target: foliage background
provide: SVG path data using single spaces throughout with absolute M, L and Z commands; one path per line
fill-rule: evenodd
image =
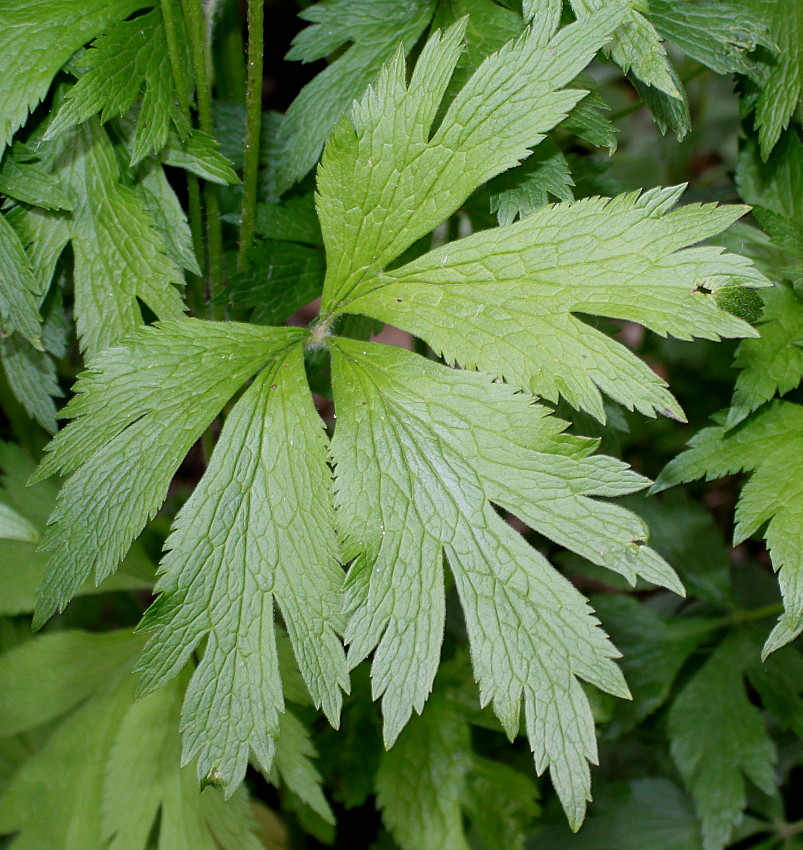
M 477 707 L 461 618 L 450 606 L 442 668 L 428 706 L 389 754 L 383 753 L 379 707 L 371 701 L 366 664 L 356 669 L 338 733 L 312 709 L 298 681 L 294 726 L 282 732 L 289 746 L 269 776 L 250 766 L 245 789 L 225 805 L 213 788 L 199 795 L 193 771 L 178 773 L 178 709 L 186 678 L 177 679 L 156 702 L 135 703 L 125 673 L 141 647 L 141 639 L 114 637 L 136 625 L 150 601 L 153 570 L 172 519 L 203 473 L 204 448 L 194 446 L 173 482 L 166 505 L 148 527 L 107 593 L 81 595 L 49 622 L 42 637 L 30 637 L 30 600 L 44 565 L 31 540 L 0 541 L 3 609 L 0 624 L 0 831 L 14 850 L 94 850 L 96 837 L 80 833 L 81 821 L 103 820 L 104 848 L 170 847 L 171 818 L 194 818 L 202 827 L 197 846 L 289 848 L 473 848 L 706 850 L 803 847 L 803 659 L 795 643 L 761 660 L 761 648 L 782 607 L 771 560 L 760 533 L 732 547 L 734 515 L 745 477 L 738 474 L 621 500 L 650 523 L 651 543 L 675 568 L 689 591 L 685 600 L 642 583 L 635 587 L 529 531 L 528 536 L 590 599 L 619 650 L 634 700 L 626 703 L 589 689 L 600 739 L 600 765 L 594 771 L 594 803 L 582 832 L 573 836 L 548 781 L 536 779 L 527 741 L 508 742 L 492 713 Z M 737 170 L 766 168 L 771 185 L 773 165 L 757 166 L 754 119 L 746 112 L 750 77 L 716 73 L 671 46 L 669 55 L 688 94 L 691 129 L 683 133 L 663 132 L 629 80 L 610 62 L 595 61 L 590 70 L 618 131 L 615 156 L 566 131 L 556 137 L 572 168 L 577 197 L 689 182 L 685 201 L 759 202 L 736 183 Z M 562 402 L 557 409 L 576 433 L 601 437 L 603 449 L 654 480 L 716 413 L 730 406 L 739 370 L 733 365 L 739 341 L 681 342 L 652 335 L 633 323 L 601 323 L 666 378 L 688 418 L 687 425 L 663 418 L 650 420 L 610 403 L 606 428 Z M 305 325 L 315 312 L 303 307 L 321 287 L 314 259 L 299 276 L 295 256 L 274 239 L 268 204 L 273 201 L 269 168 L 262 171 L 256 241 L 249 271 L 236 275 L 236 222 L 242 187 L 223 182 L 218 190 L 229 284 L 221 304 L 236 319 Z M 5 378 L 0 378 L 3 501 L 28 519 L 39 537 L 57 489 L 49 481 L 24 489 L 48 437 L 32 420 Z M 222 1 L 216 20 L 214 58 L 216 77 L 215 130 L 222 152 L 241 175 L 245 80 L 241 67 L 244 9 Z M 267 2 L 263 127 L 269 140 L 275 114 L 285 112 L 301 90 L 340 53 L 302 65 L 283 59 L 294 36 L 304 27 L 297 3 Z M 727 245 L 748 255 L 795 300 L 794 252 L 776 238 L 774 248 L 758 228 L 772 231 L 770 215 L 749 217 L 723 237 Z M 73 330 L 65 325 L 54 348 L 58 384 L 66 394 L 83 365 Z M 319 411 L 330 426 L 334 424 L 326 365 L 314 362 L 307 368 Z M 504 23 L 503 6 L 477 0 L 456 11 L 475 11 L 492 41 Z M 462 221 L 480 229 L 494 224 L 484 196 L 469 200 Z M 265 292 L 257 284 L 285 261 L 291 266 L 284 291 Z M 56 270 L 71 318 L 71 256 L 67 253 Z M 378 338 L 433 355 L 410 337 L 386 328 Z M 780 145 L 800 148 L 800 105 Z M 183 171 L 167 169 L 171 185 L 186 206 L 188 190 Z M 289 193 L 303 202 L 314 184 L 309 176 Z M 800 404 L 799 373 L 785 400 Z M 5 208 L 25 208 L 11 191 Z M 461 221 L 456 216 L 445 236 L 457 236 Z M 137 819 L 148 829 L 135 835 Z

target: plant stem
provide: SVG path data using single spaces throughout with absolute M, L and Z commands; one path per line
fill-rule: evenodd
M 182 0 L 189 37 L 195 79 L 196 97 L 200 128 L 205 133 L 213 136 L 213 122 L 211 90 L 206 58 L 206 28 L 199 0 Z M 210 296 L 213 300 L 219 292 L 222 284 L 222 237 L 217 189 L 214 184 L 206 183 L 204 187 L 204 197 L 206 204 L 208 267 L 210 290 Z M 213 319 L 220 309 L 213 305 L 211 309 Z
M 246 103 L 246 122 L 245 155 L 243 181 L 243 196 L 237 269 L 242 270 L 247 266 L 249 249 L 253 238 L 255 214 L 257 181 L 259 162 L 260 132 L 262 100 L 264 33 L 264 11 L 263 0 L 248 0 L 248 57 Z
M 162 0 L 161 7 L 169 56 L 180 108 L 189 121 L 190 117 L 189 85 L 181 55 L 179 28 L 180 24 L 175 5 L 176 0 Z M 201 200 L 197 176 L 187 173 L 187 182 L 189 205 L 189 220 L 195 256 L 202 264 L 204 251 Z M 196 316 L 202 316 L 205 311 L 204 287 L 202 278 L 195 275 L 190 275 L 191 309 Z

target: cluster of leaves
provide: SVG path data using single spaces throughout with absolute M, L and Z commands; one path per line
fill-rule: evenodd
M 719 850 L 735 840 L 792 848 L 798 831 L 783 801 L 801 758 L 803 659 L 791 642 L 803 628 L 801 405 L 774 397 L 795 391 L 802 376 L 799 287 L 803 279 L 803 147 L 794 115 L 800 102 L 802 20 L 781 13 L 781 0 L 523 0 L 325 0 L 308 8 L 288 59 L 331 62 L 304 87 L 285 114 L 263 114 L 260 145 L 243 145 L 240 104 L 209 101 L 209 37 L 222 19 L 189 0 L 0 0 L 0 53 L 8 62 L 0 87 L 0 354 L 6 379 L 0 402 L 19 444 L 1 446 L 0 551 L 1 613 L 0 826 L 15 848 L 286 847 L 269 810 L 252 796 L 265 780 L 280 789 L 281 812 L 320 842 L 343 842 L 325 788 L 341 814 L 375 805 L 382 816 L 377 848 L 578 847 Z M 656 486 L 751 471 L 736 513 L 736 544 L 765 530 L 784 605 L 752 552 L 740 578 L 708 515 L 685 497 L 643 498 L 649 479 L 600 449 L 599 435 L 622 451 L 653 434 L 644 418 L 687 419 L 663 374 L 611 334 L 611 324 L 684 340 L 740 339 L 734 402 L 660 476 Z M 691 130 L 690 100 L 666 45 L 681 64 L 738 76 L 746 136 L 737 165 L 737 188 L 761 227 L 737 223 L 748 207 L 681 201 L 684 187 L 608 190 L 597 150 L 614 152 L 618 141 L 601 82 L 613 62 L 663 131 L 682 139 Z M 531 775 L 547 772 L 572 831 L 585 819 L 600 733 L 603 761 L 599 800 L 581 836 L 573 837 Z M 260 202 L 253 211 L 236 173 L 258 153 Z M 415 337 L 415 351 L 369 340 L 386 323 Z M 321 311 L 308 328 L 286 320 L 318 296 Z M 57 433 L 55 400 L 77 375 L 64 415 L 73 421 Z M 255 214 L 256 241 L 238 247 L 232 228 Z M 25 414 L 54 436 L 43 455 Z M 43 820 L 38 795 L 43 784 L 58 802 Z M 109 633 L 98 593 L 119 605 Z M 781 615 L 759 658 L 765 617 Z M 205 181 L 206 232 L 201 228 L 197 177 Z M 610 767 L 610 753 L 630 755 L 629 771 Z

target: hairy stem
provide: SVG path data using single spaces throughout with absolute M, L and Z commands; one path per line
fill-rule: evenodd
M 264 11 L 263 0 L 248 0 L 248 62 L 247 75 L 245 156 L 243 180 L 243 196 L 237 269 L 242 270 L 247 266 L 248 250 L 253 239 L 256 201 L 256 194 L 259 158 L 263 71 L 264 28 Z
M 211 88 L 207 65 L 206 28 L 200 0 L 182 0 L 189 38 L 195 81 L 197 107 L 200 127 L 203 132 L 213 135 L 213 125 Z M 217 189 L 213 184 L 206 183 L 204 187 L 204 197 L 206 204 L 206 227 L 210 296 L 213 300 L 222 288 L 222 237 Z M 212 305 L 212 315 L 214 319 L 220 309 Z

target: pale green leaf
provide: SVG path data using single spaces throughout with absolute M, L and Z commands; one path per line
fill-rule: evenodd
M 142 647 L 142 640 L 125 631 L 94 634 L 78 631 L 60 631 L 40 636 L 26 642 L 0 656 L 0 737 L 5 737 L 29 730 L 64 714 L 85 700 L 104 685 L 115 672 L 130 665 Z
M 18 334 L 0 340 L 0 360 L 10 388 L 28 414 L 52 435 L 57 431 L 55 398 L 60 398 L 64 395 L 58 384 L 56 366 L 49 353 L 35 348 Z
M 373 696 L 382 697 L 386 742 L 392 743 L 413 712 L 422 710 L 437 668 L 444 625 L 444 554 L 449 563 L 463 607 L 482 704 L 491 703 L 510 735 L 517 731 L 522 695 L 526 706 L 526 725 L 538 773 L 551 766 L 551 775 L 572 824 L 580 825 L 589 791 L 588 761 L 597 756 L 590 709 L 578 677 L 621 697 L 628 693 L 617 667 L 610 660 L 617 655 L 580 594 L 494 512 L 492 502 L 515 513 L 538 531 L 633 579 L 640 572 L 654 582 L 681 589 L 673 570 L 646 546 L 647 527 L 630 512 L 588 497 L 621 494 L 642 488 L 646 482 L 617 460 L 589 456 L 595 442 L 561 435 L 563 425 L 520 394 L 477 373 L 452 370 L 401 349 L 337 339 L 333 354 L 333 381 L 338 420 L 332 451 L 337 473 L 336 502 L 346 561 L 355 559 L 347 579 L 350 619 L 346 634 L 352 667 L 372 652 Z
M 682 420 L 683 414 L 662 379 L 627 349 L 574 314 L 592 314 L 638 322 L 658 333 L 683 339 L 757 336 L 749 325 L 719 308 L 711 292 L 733 280 L 759 286 L 767 281 L 747 260 L 714 247 L 687 247 L 728 227 L 746 208 L 694 204 L 671 210 L 682 189 L 672 188 L 622 195 L 612 199 L 593 198 L 547 207 L 510 226 L 483 231 L 437 249 L 397 269 L 380 273 L 360 285 L 373 290 L 349 303 L 347 311 L 364 313 L 420 336 L 449 360 L 497 375 L 552 401 L 563 395 L 574 407 L 588 411 L 604 422 L 601 390 L 628 408 L 652 416 L 659 412 Z
M 78 587 L 94 573 L 96 583 L 114 571 L 134 539 L 164 501 L 172 477 L 185 454 L 244 381 L 303 334 L 300 330 L 287 328 L 267 329 L 233 323 L 216 323 L 185 319 L 141 330 L 120 347 L 111 348 L 95 358 L 76 383 L 76 394 L 63 413 L 75 420 L 55 437 L 37 475 L 38 479 L 56 472 L 72 473 L 60 493 L 42 545 L 51 555 L 49 570 L 42 584 L 36 622 L 42 624 L 57 608 L 63 608 Z
M 102 833 L 100 812 L 107 759 L 119 726 L 132 698 L 133 683 L 129 675 L 121 680 L 119 672 L 100 693 L 66 719 L 34 754 L 19 768 L 0 797 L 0 834 L 19 833 L 11 839 L 10 850 L 108 850 Z
M 470 733 L 468 724 L 440 693 L 431 699 L 422 715 L 411 720 L 391 750 L 383 754 L 376 778 L 377 805 L 382 812 L 383 822 L 402 850 L 469 850 L 464 832 L 461 802 L 466 792 L 467 779 L 472 766 Z
M 749 702 L 742 673 L 749 659 L 751 647 L 736 634 L 724 642 L 684 687 L 670 709 L 668 722 L 672 756 L 693 798 L 702 826 L 704 850 L 722 850 L 729 842 L 733 828 L 740 821 L 747 802 L 745 776 L 767 794 L 773 794 L 776 785 L 774 767 L 776 758 L 775 747 L 768 734 L 761 712 Z
M 322 310 L 327 313 L 344 307 L 357 296 L 376 287 L 376 275 L 392 260 L 458 209 L 477 186 L 520 162 L 544 137 L 544 133 L 561 121 L 584 94 L 582 90 L 563 89 L 586 65 L 618 25 L 626 8 L 619 5 L 562 29 L 551 38 L 542 28 L 534 28 L 486 59 L 452 101 L 437 130 L 431 131 L 443 96 L 462 49 L 464 22 L 432 37 L 421 52 L 408 85 L 401 51 L 382 71 L 376 84 L 332 132 L 318 174 L 318 206 L 328 263 Z
M 37 157 L 21 145 L 16 145 L 6 154 L 0 166 L 0 193 L 21 202 L 50 210 L 62 210 L 71 208 L 70 202 L 57 180 L 40 167 L 36 162 Z
M 103 835 L 109 841 L 108 850 L 145 850 L 150 847 L 149 837 L 158 816 L 158 850 L 185 848 L 196 850 L 213 850 L 217 847 L 212 835 L 220 830 L 237 835 L 238 842 L 220 842 L 228 850 L 259 850 L 261 845 L 252 832 L 253 826 L 244 799 L 224 803 L 221 792 L 209 788 L 200 793 L 194 771 L 190 766 L 180 767 L 181 741 L 179 731 L 181 704 L 187 677 L 181 676 L 160 691 L 132 704 L 126 713 L 109 754 L 105 773 L 102 806 Z M 244 790 L 237 796 L 245 798 Z
M 302 674 L 316 705 L 322 707 L 333 724 L 337 724 L 342 700 L 341 689 L 348 689 L 344 654 L 338 637 L 342 576 L 334 527 L 324 434 L 306 385 L 301 348 L 294 348 L 264 369 L 229 414 L 206 474 L 176 518 L 156 589 L 161 595 L 142 620 L 141 629 L 158 632 L 148 643 L 140 664 L 143 693 L 152 692 L 180 670 L 202 638 L 208 636 L 203 657 L 189 684 L 183 710 L 184 762 L 197 758 L 199 776 L 232 792 L 245 773 L 250 749 L 264 770 L 270 770 L 284 704 L 274 634 L 274 605 L 278 606 L 288 630 Z M 279 335 L 280 328 L 262 333 Z
M 291 105 L 281 125 L 277 142 L 280 152 L 274 179 L 274 192 L 279 195 L 294 182 L 304 176 L 314 165 L 332 128 L 343 112 L 376 76 L 383 64 L 390 59 L 398 46 L 408 53 L 430 20 L 435 5 L 433 0 L 373 0 L 369 3 L 355 3 L 350 0 L 325 0 L 303 10 L 299 16 L 313 24 L 296 37 L 287 58 L 308 62 L 318 60 L 348 45 L 346 50 L 304 87 Z
M 709 480 L 744 471 L 751 473 L 736 510 L 735 545 L 756 533 L 766 524 L 765 536 L 774 568 L 778 573 L 785 611 L 764 647 L 765 655 L 794 639 L 803 629 L 803 461 L 803 406 L 775 400 L 737 428 L 713 427 L 702 430 L 690 440 L 688 450 L 677 457 L 663 470 L 655 485 L 656 490 L 703 477 Z
M 166 177 L 160 163 L 148 161 L 141 165 L 137 173 L 138 178 L 134 188 L 143 200 L 151 216 L 153 225 L 164 239 L 166 253 L 177 265 L 198 276 L 202 274 L 195 253 L 187 216 L 175 192 Z
M 167 141 L 172 122 L 183 136 L 189 132 L 189 122 L 179 107 L 160 7 L 128 21 L 117 23 L 92 43 L 92 47 L 75 62 L 86 71 L 69 91 L 50 124 L 45 138 L 50 139 L 99 113 L 102 122 L 125 114 L 144 91 L 130 162 L 135 164 L 148 155 L 160 151 Z M 178 40 L 180 45 L 187 44 L 185 37 Z M 187 64 L 186 55 L 179 58 Z
M 28 115 L 45 96 L 55 75 L 73 53 L 109 26 L 149 3 L 145 0 L 27 0 L 23 4 L 17 0 L 1 0 L 0 5 L 0 54 L 3 58 L 3 71 L 0 86 L 0 156 L 14 134 L 27 120 Z

